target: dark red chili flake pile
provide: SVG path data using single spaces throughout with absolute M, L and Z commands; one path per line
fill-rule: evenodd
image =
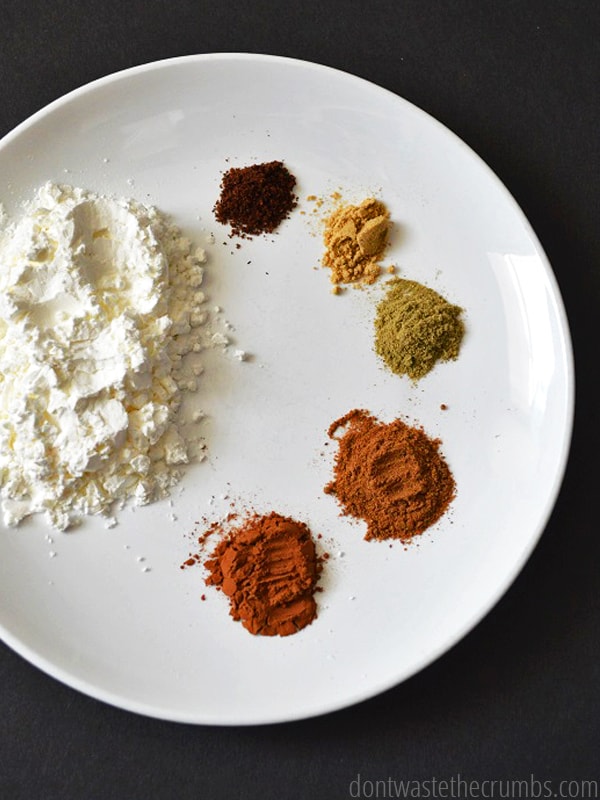
M 229 224 L 231 228 L 230 236 L 238 236 L 245 238 L 273 232 L 290 213 L 297 204 L 298 200 L 293 190 L 297 180 L 280 160 L 238 168 L 232 168 L 224 173 L 220 186 L 221 190 L 220 197 L 213 209 L 217 220 L 223 224 Z

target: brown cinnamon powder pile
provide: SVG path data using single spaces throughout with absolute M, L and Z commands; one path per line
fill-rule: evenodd
M 335 284 L 348 283 L 359 283 L 372 284 L 380 274 L 379 262 L 383 256 L 387 244 L 390 225 L 390 213 L 382 202 L 370 197 L 359 205 L 346 205 L 335 210 L 327 219 L 323 238 L 326 249 L 322 259 L 323 266 L 331 268 L 330 281 Z
M 253 634 L 286 636 L 295 633 L 312 622 L 318 613 L 314 595 L 321 566 L 309 528 L 305 524 L 279 514 L 272 512 L 263 516 L 251 516 L 219 543 L 205 565 L 209 573 L 205 584 L 219 587 L 229 598 L 231 616 Z
M 339 441 L 334 468 L 334 479 L 325 488 L 325 492 L 336 496 L 344 514 L 362 519 L 368 524 L 365 539 L 397 539 L 408 541 L 435 523 L 445 512 L 455 495 L 455 482 L 448 466 L 439 451 L 440 440 L 429 438 L 422 429 L 409 426 L 399 419 L 387 424 L 380 421 L 366 411 L 355 409 L 330 425 L 328 433 L 332 439 L 340 428 L 346 428 Z

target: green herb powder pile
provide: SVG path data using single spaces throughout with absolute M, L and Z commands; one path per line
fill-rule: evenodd
M 399 375 L 406 375 L 415 382 L 430 372 L 437 362 L 457 359 L 464 332 L 464 325 L 461 318 L 462 308 L 451 304 L 435 291 L 415 281 L 396 278 L 389 282 L 389 288 L 385 296 L 378 304 L 375 323 L 375 350 L 390 370 Z

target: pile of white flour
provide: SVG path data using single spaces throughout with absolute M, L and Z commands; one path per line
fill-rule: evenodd
M 78 188 L 48 183 L 40 188 L 20 219 L 0 229 L 0 488 L 4 522 L 12 526 L 30 514 L 42 512 L 53 527 L 63 530 L 85 514 L 111 514 L 114 507 L 131 498 L 137 506 L 167 495 L 180 476 L 179 467 L 199 455 L 181 435 L 178 417 L 183 392 L 195 390 L 201 366 L 193 361 L 210 336 L 202 291 L 204 251 L 197 249 L 157 210 L 130 200 L 105 197 Z

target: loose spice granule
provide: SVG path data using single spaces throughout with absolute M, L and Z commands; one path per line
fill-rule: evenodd
M 225 172 L 220 185 L 221 191 L 219 199 L 213 209 L 217 221 L 223 224 L 229 224 L 231 228 L 230 236 L 238 236 L 248 238 L 265 233 L 272 233 L 283 221 L 297 205 L 298 199 L 293 192 L 297 180 L 281 161 L 273 161 L 239 168 L 232 168 Z

